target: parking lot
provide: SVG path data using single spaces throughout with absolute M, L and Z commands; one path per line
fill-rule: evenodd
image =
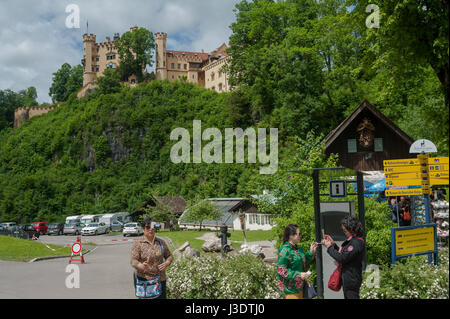
M 130 255 L 132 243 L 137 237 L 129 237 L 125 238 L 121 235 L 99 235 L 95 236 L 81 236 L 82 243 L 94 243 L 99 246 L 90 246 L 91 250 L 85 257 L 86 264 L 74 263 L 80 269 L 80 288 L 66 288 L 66 278 L 73 273 L 65 271 L 68 264 L 69 258 L 63 258 L 44 260 L 33 262 L 20 262 L 0 261 L 0 299 L 32 298 L 55 299 L 73 298 L 77 299 L 88 298 L 105 299 L 116 298 L 121 299 L 134 298 L 133 281 L 133 269 L 130 265 Z M 78 236 L 55 236 L 41 235 L 40 240 L 45 243 L 60 245 L 72 245 Z

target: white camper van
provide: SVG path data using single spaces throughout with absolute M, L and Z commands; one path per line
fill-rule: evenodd
M 80 222 L 86 226 L 91 223 L 94 223 L 99 222 L 100 218 L 104 215 L 85 215 L 81 218 Z
M 66 219 L 65 223 L 68 224 L 75 224 L 80 223 L 80 221 L 83 216 L 84 215 L 76 215 L 74 216 L 70 216 L 66 217 Z
M 110 231 L 111 229 L 111 225 L 114 223 L 119 222 L 122 224 L 124 224 L 130 221 L 131 219 L 128 212 L 120 212 L 116 213 L 106 214 L 101 217 L 99 221 L 104 223 L 110 227 Z

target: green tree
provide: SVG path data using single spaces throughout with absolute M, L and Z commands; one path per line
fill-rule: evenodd
M 66 101 L 71 94 L 78 91 L 82 87 L 83 83 L 83 66 L 79 65 L 72 67 L 68 63 L 64 63 L 59 70 L 56 71 L 53 75 L 52 84 L 49 90 L 49 95 L 52 99 L 53 103 L 61 102 Z
M 449 0 L 437 0 L 433 1 L 423 0 L 380 0 L 376 1 L 368 0 L 359 1 L 353 0 L 348 3 L 354 6 L 353 15 L 360 25 L 365 26 L 364 22 L 368 15 L 365 11 L 368 4 L 377 4 L 380 12 L 380 24 L 379 29 L 365 29 L 367 42 L 371 47 L 373 62 L 388 59 L 401 72 L 418 65 L 426 67 L 430 65 L 441 84 L 441 92 L 445 97 L 445 106 L 449 107 L 448 95 L 449 85 Z
M 142 218 L 143 221 L 144 219 L 148 217 L 155 221 L 162 222 L 169 222 L 172 218 L 173 220 L 173 215 L 168 207 L 158 202 L 156 202 L 156 206 L 150 206 L 143 209 L 145 213 Z
M 208 200 L 202 200 L 199 202 L 191 206 L 187 209 L 183 219 L 188 222 L 194 222 L 200 224 L 199 230 L 201 230 L 203 221 L 206 220 L 214 220 L 218 219 L 221 215 L 221 211 Z
M 115 69 L 107 68 L 103 73 L 103 75 L 97 78 L 98 87 L 99 93 L 107 94 L 119 92 L 121 87 L 120 80 L 120 76 L 119 72 Z
M 131 75 L 136 75 L 138 83 L 144 81 L 144 71 L 147 65 L 151 66 L 153 65 L 152 56 L 155 45 L 154 37 L 152 32 L 142 27 L 133 31 L 129 31 L 123 34 L 117 42 L 116 46 L 120 57 L 120 64 L 118 68 L 122 81 L 127 81 Z
M 14 110 L 22 106 L 36 106 L 40 104 L 36 101 L 37 97 L 37 92 L 35 87 L 30 87 L 26 90 L 21 90 L 17 93 L 9 89 L 5 90 L 0 90 L 0 130 L 9 127 L 13 127 L 14 117 Z

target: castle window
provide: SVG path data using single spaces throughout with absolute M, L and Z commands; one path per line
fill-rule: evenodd
M 187 70 L 187 64 L 184 64 L 184 69 Z
M 99 67 L 100 66 L 96 65 L 96 72 L 99 72 Z
M 181 64 L 179 64 L 177 66 L 179 70 L 181 68 Z
M 115 59 L 115 54 L 113 53 L 108 53 L 106 56 L 107 60 L 111 60 Z
M 222 71 L 219 70 L 218 75 L 219 79 L 222 75 Z
M 219 88 L 218 86 L 219 91 L 222 91 L 222 83 L 219 83 Z
M 96 60 L 98 63 L 99 59 L 99 56 L 96 56 Z
M 95 70 L 93 65 L 91 68 L 93 73 Z
M 163 67 L 167 66 L 165 65 L 165 61 L 163 61 Z
M 115 69 L 116 68 L 116 64 L 111 62 L 109 63 L 108 63 L 106 67 L 109 68 Z
M 215 75 L 213 71 L 211 74 L 211 81 L 214 81 Z
M 175 68 L 175 64 L 173 63 L 171 63 L 171 68 L 174 69 Z

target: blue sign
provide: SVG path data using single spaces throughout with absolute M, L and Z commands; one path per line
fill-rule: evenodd
M 329 191 L 330 197 L 337 198 L 342 198 L 347 196 L 346 189 L 346 181 L 344 180 L 333 180 L 335 181 L 330 181 L 329 186 Z

